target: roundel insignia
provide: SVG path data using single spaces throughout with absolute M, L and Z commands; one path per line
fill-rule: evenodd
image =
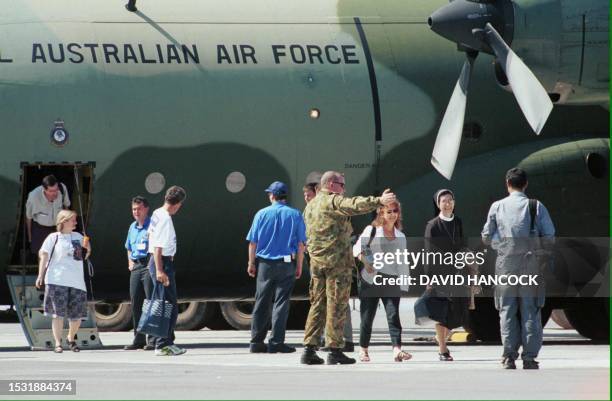
M 68 132 L 64 126 L 64 121 L 60 120 L 54 121 L 54 126 L 50 134 L 52 143 L 55 145 L 60 147 L 65 145 L 68 142 L 69 136 Z

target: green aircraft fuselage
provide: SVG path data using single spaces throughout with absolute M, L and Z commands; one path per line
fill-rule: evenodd
M 464 58 L 454 44 L 432 33 L 426 18 L 447 0 L 379 1 L 344 0 L 288 1 L 141 1 L 135 14 L 125 10 L 122 1 L 80 0 L 4 1 L 0 18 L 0 119 L 2 130 L 0 169 L 0 259 L 4 267 L 15 263 L 20 210 L 26 191 L 39 183 L 20 184 L 23 163 L 96 162 L 87 224 L 94 251 L 96 297 L 114 301 L 128 299 L 128 270 L 123 246 L 130 218 L 130 199 L 138 193 L 147 196 L 154 207 L 161 205 L 165 188 L 174 184 L 185 187 L 189 197 L 174 221 L 179 238 L 177 259 L 179 292 L 185 299 L 230 299 L 252 297 L 254 285 L 246 273 L 246 234 L 254 213 L 269 202 L 263 190 L 275 179 L 289 184 L 291 205 L 302 209 L 301 188 L 308 178 L 330 169 L 346 173 L 347 194 L 370 194 L 391 187 L 403 204 L 405 233 L 419 237 L 431 215 L 431 197 L 437 188 L 452 187 L 467 236 L 478 236 L 491 202 L 504 196 L 503 173 L 515 165 L 523 165 L 530 175 L 530 194 L 546 203 L 561 236 L 607 236 L 609 232 L 609 175 L 584 162 L 593 153 L 609 161 L 608 60 L 608 3 L 604 1 L 515 1 L 513 46 L 550 92 L 559 94 L 559 100 L 540 137 L 534 136 L 511 95 L 498 86 L 489 55 L 478 57 L 467 111 L 465 136 L 452 182 L 444 180 L 429 163 L 437 129 Z M 63 146 L 54 145 L 51 134 L 57 126 L 69 134 Z M 308 280 L 301 279 L 295 296 L 305 296 Z M 9 302 L 6 287 L 0 293 L 0 304 Z M 355 230 L 363 227 L 368 218 L 356 219 Z

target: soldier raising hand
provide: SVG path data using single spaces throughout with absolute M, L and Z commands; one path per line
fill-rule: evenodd
M 310 301 L 311 305 L 306 323 L 304 340 L 305 350 L 300 362 L 304 364 L 321 364 L 325 361 L 316 354 L 315 350 L 324 327 L 326 327 L 326 344 L 331 351 L 327 359 L 327 364 L 355 364 L 355 359 L 347 357 L 341 350 L 344 345 L 342 334 L 347 312 L 352 278 L 352 272 L 355 267 L 350 238 L 352 231 L 350 216 L 365 214 L 374 210 L 379 206 L 391 203 L 397 198 L 387 188 L 381 197 L 344 197 L 345 179 L 341 173 L 329 170 L 321 177 L 321 190 L 313 200 L 308 203 L 304 212 L 310 261 L 311 280 L 310 289 Z M 326 310 L 332 313 L 327 315 Z

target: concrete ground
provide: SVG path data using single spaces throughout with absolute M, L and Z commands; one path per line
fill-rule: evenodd
M 84 350 L 78 354 L 66 351 L 62 354 L 29 351 L 19 324 L 0 324 L 0 380 L 45 379 L 76 379 L 76 396 L 61 395 L 60 399 L 532 399 L 610 399 L 610 349 L 608 345 L 594 345 L 571 330 L 562 330 L 550 324 L 545 331 L 545 344 L 540 356 L 541 371 L 522 371 L 520 362 L 517 371 L 507 371 L 500 368 L 500 345 L 450 345 L 455 362 L 441 362 L 437 360 L 437 346 L 414 338 L 433 336 L 433 330 L 407 326 L 404 331 L 405 349 L 414 355 L 411 361 L 400 363 L 393 362 L 383 311 L 377 317 L 370 354 L 373 362 L 342 366 L 305 366 L 299 364 L 302 331 L 288 331 L 287 342 L 300 347 L 295 354 L 248 354 L 249 333 L 237 331 L 215 331 L 177 332 L 177 344 L 189 349 L 185 355 L 176 357 L 154 357 L 153 352 L 121 350 L 122 346 L 131 341 L 131 333 L 101 333 L 104 350 Z M 0 395 L 0 399 L 38 398 L 34 396 Z M 39 399 L 58 399 L 58 396 L 46 396 Z M 354 323 L 360 321 L 354 311 Z

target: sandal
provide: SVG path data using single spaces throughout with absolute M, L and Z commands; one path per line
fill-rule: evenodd
M 59 345 L 54 348 L 54 353 L 62 353 L 63 351 L 63 349 L 61 345 Z
M 439 353 L 439 360 L 442 361 L 454 361 L 453 357 L 451 356 L 449 351 L 443 353 Z
M 359 360 L 362 362 L 370 362 L 370 358 L 367 350 L 361 350 L 359 354 Z
M 68 341 L 67 339 L 67 342 L 69 346 L 71 351 L 76 352 L 80 352 L 80 349 L 75 341 Z
M 412 357 L 413 356 L 409 353 L 402 350 L 401 350 L 395 354 L 394 357 L 394 361 L 397 362 L 407 361 L 411 359 Z

